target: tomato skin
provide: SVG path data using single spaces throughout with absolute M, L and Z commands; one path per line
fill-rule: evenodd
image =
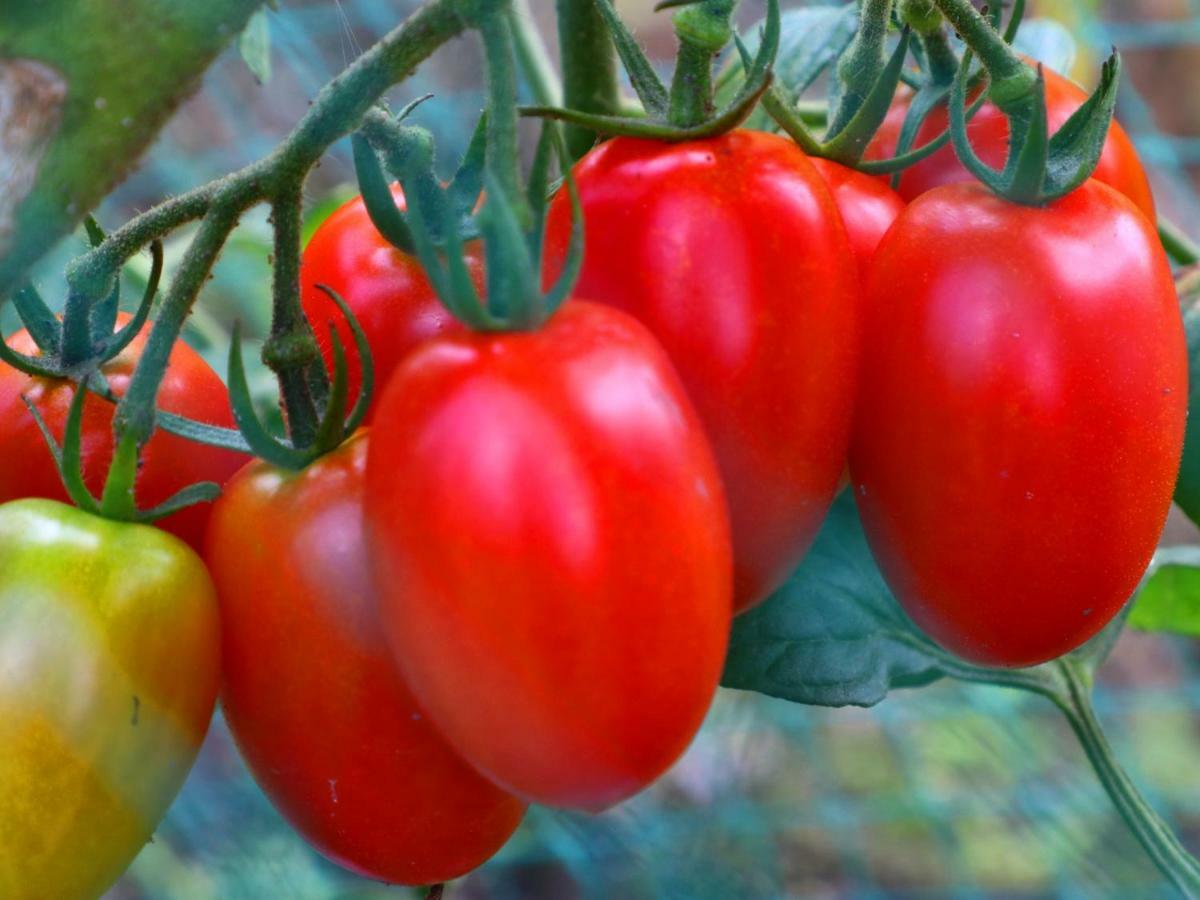
M 1029 666 L 1068 652 L 1101 629 L 1128 599 L 1149 561 L 1168 511 L 1181 452 L 1187 396 L 1184 338 L 1171 273 L 1152 226 L 1129 201 L 1107 186 L 1091 180 L 1073 193 L 1040 209 L 1008 204 L 975 184 L 938 187 L 911 203 L 879 248 L 867 283 L 868 316 L 850 473 L 869 542 L 889 584 L 913 619 L 942 645 L 970 661 L 999 666 Z
M 420 342 L 443 333 L 462 329 L 455 318 L 440 302 L 417 259 L 395 248 L 374 228 L 360 195 L 344 203 L 314 232 L 303 252 L 301 264 L 301 302 L 315 333 L 327 366 L 332 364 L 330 324 L 334 322 L 347 354 L 350 396 L 356 396 L 361 380 L 361 370 L 353 335 L 335 303 L 315 285 L 322 284 L 335 290 L 353 311 L 371 346 L 376 388 L 375 401 L 398 364 Z M 473 280 L 482 293 L 484 282 L 481 245 L 468 244 L 465 257 Z M 392 196 L 403 209 L 404 199 L 400 185 L 393 185 Z M 378 404 L 373 401 L 368 420 Z
M 379 622 L 376 593 L 370 581 L 362 518 L 368 438 L 364 432 L 296 474 L 254 461 L 236 476 L 215 508 L 207 554 L 222 604 L 224 669 L 222 703 L 230 728 L 258 783 L 297 830 L 325 856 L 365 876 L 393 883 L 426 884 L 457 878 L 481 864 L 502 846 L 522 820 L 524 804 L 487 782 L 455 754 L 424 717 L 394 665 Z
M 603 143 L 579 161 L 574 172 L 584 212 L 586 248 L 576 296 L 622 308 L 646 324 L 670 354 L 712 440 L 729 499 L 734 541 L 736 611 L 748 609 L 782 584 L 810 546 L 831 501 L 844 465 L 852 412 L 861 294 L 845 231 L 827 186 L 810 162 L 792 142 L 775 135 L 738 130 L 713 139 L 675 144 L 620 138 Z M 547 251 L 551 274 L 561 268 L 571 228 L 569 199 L 560 192 L 549 213 Z
M 382 613 L 397 659 L 418 699 L 453 746 L 490 779 L 522 797 L 549 805 L 598 810 L 634 794 L 663 772 L 685 750 L 711 704 L 725 655 L 731 616 L 731 553 L 722 484 L 701 427 L 664 352 L 631 316 L 594 304 L 570 300 L 536 333 L 450 335 L 422 346 L 397 372 L 382 399 L 368 460 L 366 511 Z
M 21 396 L 31 400 L 60 444 L 76 386 L 67 380 L 34 378 L 0 363 L 0 502 L 26 497 L 42 497 L 66 502 L 68 498 L 46 443 Z M 158 430 L 143 449 L 137 484 L 137 502 L 143 509 L 161 503 L 181 489 L 200 480 L 222 484 L 248 460 L 243 454 L 202 445 Z M 158 397 L 158 408 L 203 422 L 228 428 L 234 425 L 226 388 L 218 376 L 192 348 L 177 342 Z M 85 400 L 82 425 L 83 478 L 94 495 L 100 496 L 111 460 L 113 404 L 91 395 Z M 165 518 L 157 524 L 201 552 L 211 506 L 200 503 Z M 115 394 L 123 395 L 147 339 L 145 330 L 120 355 L 105 365 L 102 370 Z M 24 329 L 7 340 L 10 346 L 22 353 L 36 354 L 36 345 Z M 122 325 L 130 317 L 121 315 Z
M 118 878 L 150 837 L 184 781 L 203 740 L 213 711 L 219 676 L 219 626 L 215 593 L 200 559 L 181 540 L 149 526 L 108 521 L 54 501 L 28 498 L 0 505 L 0 781 L 0 895 L 10 900 L 98 896 Z
M 851 252 L 857 264 L 860 277 L 864 282 L 872 257 L 884 235 L 904 209 L 905 201 L 885 183 L 878 178 L 829 160 L 814 157 L 810 160 L 827 185 L 840 214 L 847 233 Z
M 1155 205 L 1148 178 L 1132 142 L 1121 125 L 1113 119 L 1101 157 L 1092 177 L 1109 185 L 1129 198 L 1151 222 L 1156 221 Z M 949 142 L 925 159 L 904 170 L 896 190 L 904 200 L 910 201 L 935 187 L 946 184 L 971 182 L 976 179 L 962 166 Z M 984 103 L 968 124 L 968 133 L 973 147 L 981 159 L 993 168 L 1002 168 L 1007 157 L 1009 131 L 1006 117 L 990 101 Z M 1053 133 L 1087 100 L 1087 92 L 1068 79 L 1044 66 L 1048 126 Z M 912 94 L 901 93 L 893 104 L 884 122 L 867 148 L 865 158 L 869 160 L 890 158 L 894 154 Z M 919 128 L 914 148 L 918 148 L 941 134 L 948 126 L 948 109 L 941 104 L 932 111 Z

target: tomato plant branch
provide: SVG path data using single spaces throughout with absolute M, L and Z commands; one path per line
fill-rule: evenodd
M 1200 262 L 1200 247 L 1181 229 L 1171 221 L 1160 217 L 1158 224 L 1158 233 L 1164 249 L 1172 261 L 1178 265 L 1193 265 Z
M 1106 791 L 1139 841 L 1158 867 L 1186 897 L 1200 897 L 1200 864 L 1180 843 L 1171 829 L 1150 806 L 1117 761 L 1095 715 L 1090 698 L 1090 678 L 1072 659 L 1062 658 L 1053 664 L 1061 679 L 1061 688 L 1049 695 L 1066 716 Z
M 261 202 L 271 202 L 281 219 L 282 237 L 276 237 L 286 251 L 277 255 L 275 299 L 279 333 L 300 344 L 313 340 L 310 332 L 297 340 L 294 315 L 298 315 L 297 275 L 298 231 L 291 228 L 293 210 L 298 223 L 298 189 L 307 173 L 332 142 L 349 133 L 385 90 L 408 75 L 433 51 L 474 23 L 477 3 L 466 0 L 431 0 L 321 90 L 305 117 L 275 151 L 248 167 L 136 217 L 83 257 L 68 272 L 69 289 L 93 303 L 103 297 L 115 279 L 121 262 L 141 247 L 184 222 L 204 216 L 167 293 L 141 359 L 114 418 L 114 431 L 118 442 L 131 431 L 140 447 L 150 438 L 155 426 L 155 399 L 173 347 L 195 301 L 240 213 Z M 284 368 L 302 364 L 307 350 L 302 345 L 294 358 L 285 352 L 278 357 Z M 285 392 L 301 393 L 293 379 L 285 378 Z M 495 8 L 507 12 L 505 3 Z
M 563 85 L 558 76 L 528 0 L 512 0 L 510 22 L 518 63 L 537 105 L 557 105 L 563 102 Z M 595 65 L 595 61 L 589 60 L 589 65 Z M 613 55 L 609 49 L 609 59 Z
M 1049 699 L 1063 712 L 1108 795 L 1133 833 L 1158 868 L 1186 897 L 1200 897 L 1200 864 L 1181 844 L 1170 828 L 1146 801 L 1117 760 L 1094 712 L 1090 696 L 1091 676 L 1084 663 L 1070 655 L 1033 669 L 992 669 L 970 665 L 936 648 L 933 653 L 946 674 L 959 680 L 1028 691 Z
M 617 74 L 617 61 L 613 42 L 598 4 L 609 0 L 557 0 L 559 46 L 562 58 L 563 88 L 562 103 L 572 109 L 591 114 L 614 116 L 620 112 L 620 98 Z M 567 147 L 572 159 L 578 159 L 595 143 L 596 133 L 584 127 L 570 126 L 566 132 Z M 558 102 L 547 104 L 539 101 L 542 106 L 555 106 Z

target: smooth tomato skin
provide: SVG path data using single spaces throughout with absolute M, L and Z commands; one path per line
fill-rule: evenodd
M 351 330 L 334 302 L 315 285 L 322 284 L 335 290 L 353 311 L 371 346 L 377 400 L 395 368 L 413 348 L 426 339 L 462 328 L 450 312 L 441 304 L 418 260 L 394 247 L 374 228 L 360 195 L 346 202 L 318 227 L 304 249 L 301 264 L 301 301 L 328 367 L 332 364 L 330 325 L 335 325 L 347 354 L 350 396 L 356 396 L 361 382 L 361 366 Z M 484 283 L 481 246 L 473 244 L 467 246 L 465 259 L 477 288 L 482 292 Z M 399 206 L 404 207 L 403 190 L 396 184 L 391 191 Z M 368 417 L 373 416 L 377 403 L 373 401 Z
M 494 782 L 533 802 L 596 811 L 633 795 L 667 769 L 689 744 L 711 703 L 725 656 L 731 617 L 731 551 L 723 489 L 707 440 L 666 355 L 643 326 L 618 310 L 570 300 L 538 332 L 449 336 L 423 345 L 398 370 L 382 399 L 368 459 L 366 516 L 383 616 L 397 659 L 421 705 L 455 748 Z
M 850 472 L 868 540 L 889 584 L 913 619 L 939 643 L 971 662 L 1001 666 L 1030 666 L 1070 651 L 1100 630 L 1128 599 L 1146 567 L 1166 518 L 1180 457 L 1188 396 L 1184 339 L 1171 273 L 1152 224 L 1124 197 L 1095 180 L 1042 209 L 1009 205 L 975 184 L 938 187 L 911 203 L 877 251 L 867 288 L 868 319 Z
M 1132 142 L 1121 125 L 1113 119 L 1101 158 L 1091 177 L 1109 185 L 1129 198 L 1151 222 L 1156 221 L 1155 205 L 1147 175 Z M 904 170 L 896 190 L 908 202 L 939 185 L 970 182 L 975 180 L 958 159 L 949 143 L 927 158 Z M 984 104 L 968 123 L 968 133 L 973 147 L 981 159 L 993 168 L 1002 168 L 1007 157 L 1009 132 L 1007 118 L 989 101 Z M 1088 94 L 1074 82 L 1043 66 L 1049 129 L 1054 132 L 1087 100 Z M 884 159 L 893 156 L 912 94 L 901 93 L 864 154 L 867 160 Z M 914 148 L 918 148 L 939 135 L 948 127 L 948 109 L 942 104 L 932 111 L 918 130 Z
M 23 400 L 24 395 L 34 404 L 61 446 L 76 385 L 66 380 L 34 378 L 0 363 L 0 502 L 26 497 L 41 497 L 68 502 L 68 497 L 44 439 Z M 248 460 L 246 455 L 192 442 L 159 429 L 143 449 L 135 494 L 140 508 L 155 506 L 190 484 L 205 480 L 222 485 Z M 234 426 L 227 390 L 217 373 L 192 349 L 181 342 L 175 344 L 157 402 L 160 409 L 210 424 L 226 427 Z M 82 426 L 83 478 L 94 495 L 100 496 L 111 460 L 113 404 L 91 395 L 85 399 Z M 157 524 L 201 552 L 211 506 L 200 503 L 160 520 Z M 121 354 L 102 367 L 109 384 L 117 395 L 123 395 L 147 339 L 145 329 Z M 7 340 L 10 346 L 22 353 L 36 354 L 36 345 L 24 329 Z
M 224 672 L 222 704 L 234 738 L 259 784 L 294 827 L 325 856 L 366 877 L 412 886 L 457 878 L 481 864 L 502 846 L 521 821 L 525 806 L 478 775 L 445 743 L 422 713 L 394 665 L 380 623 L 363 534 L 363 498 L 368 439 L 364 431 L 299 473 L 284 471 L 257 460 L 236 475 L 215 508 L 206 552 L 222 605 Z
M 712 441 L 729 499 L 734 542 L 736 611 L 748 609 L 784 582 L 811 544 L 833 497 L 846 458 L 857 358 L 861 289 L 843 225 L 827 186 L 812 164 L 790 140 L 762 133 L 735 131 L 713 139 L 674 144 L 624 138 L 609 140 L 587 154 L 573 170 L 584 212 L 586 250 L 575 296 L 612 305 L 638 317 L 659 338 L 678 370 Z M 570 200 L 560 192 L 549 213 L 547 245 L 550 273 L 560 270 L 571 230 Z
M 186 778 L 205 736 L 214 707 L 220 670 L 218 610 L 213 586 L 201 561 L 187 545 L 161 530 L 143 525 L 112 522 L 48 499 L 23 499 L 0 505 L 0 792 L 0 895 L 9 900 L 98 897 L 119 877 L 149 839 Z
M 885 183 L 877 178 L 832 161 L 815 157 L 810 160 L 827 185 L 840 214 L 847 233 L 851 252 L 857 265 L 860 277 L 864 282 L 872 258 L 881 240 L 904 208 L 906 202 Z

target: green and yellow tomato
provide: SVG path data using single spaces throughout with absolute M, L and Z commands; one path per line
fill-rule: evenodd
M 146 843 L 188 774 L 210 721 L 219 681 L 219 626 L 214 587 L 199 557 L 179 539 L 147 525 L 112 522 L 48 499 L 25 499 L 0 505 L 0 896 L 10 900 L 96 897 L 112 884 Z

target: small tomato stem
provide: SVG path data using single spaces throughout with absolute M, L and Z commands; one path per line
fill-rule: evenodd
M 518 63 L 537 104 L 545 106 L 558 106 L 562 104 L 563 86 L 559 79 L 528 0 L 513 0 L 510 21 Z
M 425 57 L 469 26 L 457 0 L 432 0 L 366 52 L 319 93 L 304 118 L 273 154 L 231 175 L 173 199 L 133 219 L 82 258 L 68 275 L 71 284 L 91 300 L 104 296 L 121 263 L 141 247 L 184 222 L 203 217 L 165 297 L 137 367 L 113 418 L 117 443 L 130 433 L 142 447 L 155 430 L 155 399 L 174 345 L 200 291 L 240 213 L 262 201 L 298 188 L 308 170 L 330 144 L 353 129 L 362 116 L 387 88 L 408 76 Z
M 1158 232 L 1162 246 L 1172 261 L 1179 265 L 1193 265 L 1200 262 L 1200 247 L 1181 229 L 1171 221 L 1160 217 L 1158 224 Z
M 884 64 L 885 44 L 892 7 L 892 0 L 864 0 L 861 8 L 859 29 L 838 63 L 837 74 L 843 93 L 831 119 L 829 134 L 835 135 L 842 131 L 859 110 L 875 83 Z
M 733 36 L 732 17 L 736 4 L 735 0 L 708 0 L 685 7 L 674 14 L 673 21 L 679 42 L 679 48 L 670 93 L 669 120 L 672 125 L 684 128 L 696 126 L 710 117 L 714 111 L 712 70 L 716 55 L 729 43 Z
M 1161 872 L 1187 897 L 1200 897 L 1200 864 L 1181 844 L 1171 829 L 1150 806 L 1118 762 L 1094 712 L 1086 680 L 1071 660 L 1064 658 L 1054 663 L 1063 680 L 1066 690 L 1050 695 L 1068 720 L 1104 787 L 1125 821 Z
M 563 100 L 567 107 L 583 112 L 602 115 L 616 115 L 621 112 L 616 53 L 614 45 L 603 18 L 596 8 L 596 0 L 557 0 L 558 35 L 562 59 L 563 85 Z M 571 126 L 565 132 L 568 149 L 572 159 L 578 159 L 592 147 L 596 139 L 595 133 L 587 129 Z
M 272 204 L 274 262 L 272 291 L 273 303 L 270 333 L 262 351 L 262 360 L 277 377 L 293 446 L 305 447 L 311 444 L 316 435 L 319 415 L 307 382 L 307 369 L 320 356 L 317 344 L 300 304 L 301 186 L 299 182 L 280 186 Z
M 946 19 L 962 39 L 980 59 L 991 75 L 993 99 L 1003 109 L 1006 95 L 1025 97 L 1033 87 L 1034 74 L 1020 59 L 1015 52 L 969 0 L 933 0 Z

